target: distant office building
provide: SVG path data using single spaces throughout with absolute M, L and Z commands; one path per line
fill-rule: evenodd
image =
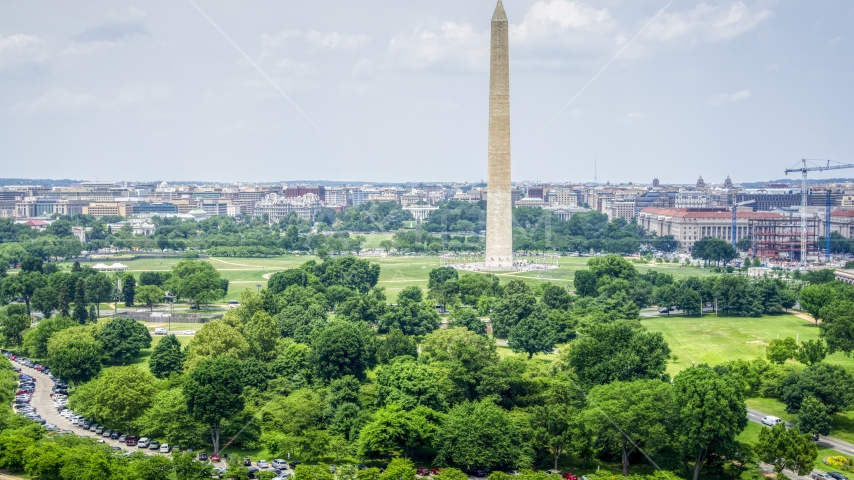
M 369 201 L 369 197 L 372 195 L 379 195 L 380 191 L 376 189 L 370 188 L 360 188 L 352 191 L 352 205 L 360 205 Z
M 737 203 L 741 203 L 749 201 L 755 202 L 747 205 L 755 211 L 768 211 L 787 208 L 795 206 L 800 206 L 802 200 L 800 190 L 794 189 L 780 189 L 765 188 L 761 189 L 750 189 L 738 192 L 735 197 Z
M 228 207 L 230 203 L 224 200 L 201 198 L 196 201 L 197 208 L 205 211 L 210 216 L 228 216 Z
M 348 204 L 347 199 L 347 192 L 344 188 L 340 187 L 331 187 L 326 189 L 325 194 L 325 198 L 324 202 L 330 206 L 345 206 Z
M 267 214 L 269 223 L 276 223 L 280 220 L 285 218 L 293 211 L 298 217 L 306 220 L 313 221 L 316 214 L 323 208 L 323 204 L 318 196 L 312 193 L 309 193 L 302 197 L 290 198 L 277 194 L 273 193 L 268 195 L 254 206 L 254 216 L 260 216 Z
M 154 202 L 144 201 L 136 203 L 134 209 L 134 213 L 139 214 L 159 214 L 157 215 L 175 214 L 179 213 L 178 206 L 170 202 Z
M 568 188 L 551 189 L 546 196 L 548 205 L 553 206 L 578 206 L 578 193 Z
M 286 187 L 284 194 L 285 198 L 290 198 L 303 197 L 308 194 L 314 194 L 322 201 L 326 201 L 326 188 L 322 185 L 295 185 Z
M 683 251 L 690 251 L 696 241 L 706 237 L 713 237 L 730 241 L 732 233 L 732 212 L 722 208 L 699 209 L 677 208 L 647 208 L 638 213 L 638 222 L 643 228 L 660 236 L 672 235 L 678 240 Z M 783 220 L 783 216 L 775 213 L 762 212 L 738 211 L 736 221 L 736 239 L 752 236 L 750 229 L 751 221 L 764 219 L 773 220 L 778 219 Z
M 636 217 L 636 200 L 609 200 L 605 213 L 608 215 L 609 219 L 622 218 L 628 221 Z
M 652 182 L 652 186 L 653 188 L 657 188 L 660 187 L 659 179 L 658 178 L 654 178 Z
M 84 207 L 83 208 L 83 214 L 88 214 L 98 218 L 105 216 L 119 216 L 126 217 L 134 213 L 134 205 L 132 204 L 116 202 L 93 202 Z
M 541 184 L 536 186 L 530 186 L 527 188 L 526 197 L 529 198 L 534 198 L 545 199 L 545 189 Z
M 676 193 L 675 200 L 675 208 L 707 208 L 711 206 L 710 195 L 704 192 L 698 191 L 681 191 Z
M 547 205 L 543 199 L 536 197 L 527 197 L 519 199 L 515 202 L 514 206 L 519 207 L 527 206 L 528 207 L 539 207 L 541 208 Z

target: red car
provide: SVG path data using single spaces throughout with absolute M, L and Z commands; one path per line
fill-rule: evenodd
M 436 475 L 438 475 L 442 470 L 442 468 L 435 468 L 430 470 L 431 474 Z
M 416 474 L 422 476 L 427 476 L 431 473 L 429 469 L 423 468 L 418 468 Z
M 220 462 L 220 457 L 217 453 L 213 453 L 210 457 L 210 460 L 213 462 Z
M 136 446 L 137 444 L 137 437 L 133 436 L 127 436 L 125 442 L 127 446 Z
M 566 472 L 561 475 L 561 476 L 563 479 L 570 480 L 579 480 L 578 477 L 571 472 Z

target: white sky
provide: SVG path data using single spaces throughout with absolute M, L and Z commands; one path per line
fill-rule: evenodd
M 0 3 L 0 177 L 35 177 L 121 180 L 271 181 L 297 179 L 396 181 L 474 181 L 486 177 L 486 154 L 489 21 L 494 7 L 493 0 L 240 2 L 193 0 L 316 124 L 316 128 L 240 54 L 188 0 L 128 2 L 122 0 L 77 2 L 8 0 Z M 854 77 L 854 3 L 847 1 L 714 1 L 677 0 L 552 123 L 548 122 L 667 4 L 667 0 L 612 0 L 581 2 L 566 0 L 505 0 L 511 27 L 511 95 L 513 180 L 591 181 L 594 159 L 598 159 L 600 181 L 693 182 L 701 173 L 707 182 L 775 179 L 802 157 L 854 162 L 854 99 L 851 94 Z

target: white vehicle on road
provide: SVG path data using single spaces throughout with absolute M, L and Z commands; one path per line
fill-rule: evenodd
M 761 423 L 765 425 L 773 427 L 774 426 L 783 421 L 779 417 L 771 416 L 766 416 L 761 419 Z
M 154 333 L 156 335 L 167 335 L 168 331 L 164 328 L 155 328 Z
M 181 333 L 184 335 L 195 335 L 196 332 L 193 330 L 186 330 Z

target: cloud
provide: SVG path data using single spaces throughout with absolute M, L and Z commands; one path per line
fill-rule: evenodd
M 313 46 L 331 50 L 352 50 L 356 49 L 370 40 L 370 36 L 363 34 L 347 34 L 333 31 L 331 32 L 323 32 L 312 30 L 305 33 L 299 30 L 293 29 L 287 29 L 275 34 L 262 33 L 262 46 L 269 47 L 280 47 L 288 44 L 294 41 L 305 42 Z
M 597 9 L 583 2 L 564 0 L 537 1 L 528 9 L 521 23 L 508 25 L 511 48 L 523 52 L 518 64 L 547 68 L 560 68 L 568 62 L 565 57 L 554 58 L 552 51 L 556 49 L 563 51 L 600 50 L 613 45 L 612 32 L 616 24 L 608 9 Z M 489 31 L 478 32 L 469 24 L 450 21 L 443 23 L 436 28 L 425 28 L 420 26 L 410 33 L 394 36 L 389 43 L 389 56 L 393 64 L 406 68 L 419 69 L 436 66 L 457 70 L 478 70 L 487 67 L 489 52 Z
M 263 46 L 277 47 L 283 45 L 290 39 L 302 36 L 301 30 L 287 29 L 275 34 L 271 34 L 263 33 L 261 42 Z
M 487 65 L 489 40 L 488 32 L 476 33 L 470 24 L 459 24 L 455 22 L 446 22 L 441 24 L 437 30 L 423 29 L 419 26 L 411 33 L 393 37 L 389 44 L 389 56 L 393 64 L 406 68 L 420 69 L 437 65 L 442 65 L 453 69 L 474 70 L 483 68 Z
M 719 106 L 725 104 L 730 104 L 742 101 L 750 98 L 751 94 L 750 90 L 746 89 L 731 94 L 723 93 L 715 95 L 708 100 L 708 104 L 712 106 Z
M 101 24 L 90 28 L 72 37 L 74 41 L 79 43 L 102 42 L 116 42 L 137 35 L 148 36 L 152 35 L 140 21 L 115 21 Z
M 351 35 L 334 32 L 325 33 L 313 30 L 306 33 L 306 38 L 310 43 L 323 48 L 330 49 L 342 49 L 353 50 L 365 43 L 370 39 L 367 35 Z
M 19 34 L 14 34 L 6 37 L 0 35 L 0 71 L 5 70 L 9 70 L 21 67 L 43 64 L 50 56 L 43 39 L 35 35 Z
M 742 0 L 728 5 L 710 5 L 704 2 L 699 3 L 692 9 L 684 12 L 664 13 L 652 24 L 644 35 L 644 39 L 665 42 L 674 42 L 695 41 L 712 42 L 728 40 L 738 36 L 754 28 L 761 23 L 771 17 L 771 12 L 766 9 L 751 9 Z
M 600 10 L 582 2 L 563 0 L 551 0 L 550 2 L 540 1 L 531 6 L 520 24 L 510 26 L 511 43 L 520 44 L 532 43 L 537 44 L 576 44 L 587 41 L 590 33 L 597 34 L 602 34 L 610 32 L 615 28 L 615 23 L 608 9 L 604 8 Z

